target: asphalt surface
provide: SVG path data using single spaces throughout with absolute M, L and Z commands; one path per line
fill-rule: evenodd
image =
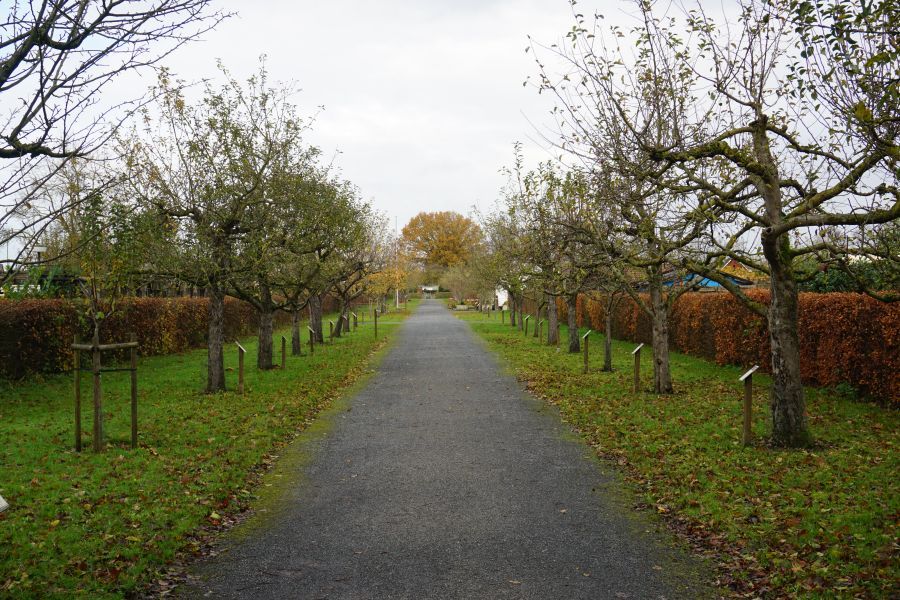
M 427 301 L 404 323 L 399 338 L 369 383 L 343 408 L 332 412 L 327 432 L 298 442 L 313 457 L 291 474 L 282 509 L 259 525 L 247 524 L 251 532 L 225 544 L 225 550 L 194 568 L 193 582 L 180 590 L 180 597 L 343 599 L 438 599 L 697 598 L 711 595 L 699 582 L 701 566 L 676 548 L 651 524 L 628 509 L 617 475 L 596 460 L 588 447 L 576 440 L 554 411 L 524 392 L 515 379 L 503 373 L 495 358 L 476 340 L 466 324 L 452 316 L 440 301 Z

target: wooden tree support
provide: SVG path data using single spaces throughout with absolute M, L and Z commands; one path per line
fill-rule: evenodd
M 352 317 L 353 321 L 353 328 L 355 331 L 358 327 L 358 315 L 355 313 L 351 312 Z
M 641 350 L 645 344 L 641 343 L 633 350 L 632 354 L 634 357 L 634 384 L 633 389 L 634 393 L 640 393 L 640 356 Z
M 236 341 L 236 343 L 238 350 L 238 393 L 243 395 L 245 390 L 244 379 L 244 373 L 245 357 L 246 351 L 240 343 Z
M 538 337 L 539 345 L 543 340 L 543 325 L 546 321 L 544 319 L 540 319 L 537 324 L 538 332 L 537 339 Z
M 280 369 L 284 370 L 286 367 L 286 351 L 287 341 L 285 336 L 281 336 L 281 362 Z
M 583 349 L 583 373 L 588 375 L 589 369 L 589 336 L 593 331 L 589 329 L 582 337 Z
M 315 330 L 308 326 L 307 328 L 309 333 L 309 337 L 310 355 L 314 355 L 315 339 Z
M 333 321 L 330 320 L 328 321 L 329 325 L 329 338 L 333 343 L 334 335 L 334 325 L 335 325 Z
M 752 375 L 759 369 L 759 365 L 755 365 L 740 377 L 739 382 L 744 382 L 743 413 L 743 427 L 742 442 L 744 446 L 750 446 L 752 438 Z
M 529 320 L 531 319 L 531 315 L 527 315 L 523 318 L 524 326 L 524 336 L 527 337 L 528 335 Z
M 373 312 L 374 316 L 374 336 L 376 340 L 378 336 L 378 316 L 379 314 L 377 309 L 376 308 Z
M 101 372 L 131 371 L 131 448 L 137 448 L 137 353 L 138 343 L 134 334 L 130 337 L 132 341 L 123 343 L 99 344 L 99 336 L 95 333 L 91 344 L 79 343 L 76 336 L 72 345 L 74 352 L 75 408 L 76 412 L 75 419 L 75 448 L 78 453 L 82 450 L 81 397 L 80 389 L 81 383 L 81 367 L 80 352 L 91 352 L 92 357 L 91 366 L 93 389 L 93 409 L 94 415 L 92 448 L 95 453 L 101 452 L 103 441 L 103 424 Z M 130 349 L 130 368 L 102 369 L 101 352 L 106 351 L 121 350 Z

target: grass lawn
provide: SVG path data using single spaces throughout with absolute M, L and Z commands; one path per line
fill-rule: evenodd
M 292 439 L 325 405 L 370 369 L 373 353 L 390 338 L 400 320 L 394 312 L 379 323 L 379 341 L 374 341 L 370 317 L 357 331 L 316 349 L 313 356 L 288 357 L 286 370 L 257 371 L 255 338 L 241 340 L 246 349 L 246 393 L 204 394 L 206 349 L 177 355 L 139 359 L 139 449 L 130 450 L 129 373 L 103 374 L 106 450 L 101 454 L 91 454 L 92 409 L 89 376 L 82 379 L 84 453 L 74 453 L 74 403 L 71 374 L 0 384 L 0 493 L 12 505 L 0 518 L 0 597 L 33 598 L 119 598 L 141 588 L 180 553 L 199 549 L 198 533 L 217 529 L 246 507 L 254 495 L 255 474 L 272 463 L 278 448 Z M 225 356 L 229 389 L 237 388 L 237 350 L 230 343 Z M 280 337 L 276 338 L 276 360 L 280 360 Z
M 718 563 L 717 583 L 724 592 L 747 597 L 838 597 L 895 598 L 900 596 L 900 554 L 897 549 L 900 520 L 900 465 L 897 452 L 900 423 L 899 412 L 856 401 L 833 390 L 807 389 L 808 414 L 817 445 L 809 450 L 778 450 L 767 447 L 769 378 L 754 376 L 754 446 L 740 446 L 742 384 L 736 382 L 743 369 L 718 365 L 673 352 L 671 362 L 676 394 L 662 396 L 632 393 L 634 343 L 613 342 L 615 373 L 601 373 L 603 336 L 592 333 L 590 374 L 582 374 L 583 357 L 565 352 L 566 328 L 562 328 L 563 349 L 549 348 L 494 318 L 464 314 L 474 331 L 496 351 L 533 393 L 559 406 L 563 418 L 577 428 L 598 454 L 621 465 L 644 508 L 660 514 L 668 524 Z M 645 390 L 652 386 L 652 353 L 644 348 L 641 371 Z

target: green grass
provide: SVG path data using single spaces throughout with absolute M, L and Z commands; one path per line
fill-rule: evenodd
M 836 390 L 807 389 L 808 412 L 816 446 L 808 450 L 778 450 L 767 447 L 769 378 L 754 376 L 754 446 L 740 446 L 742 385 L 737 382 L 742 370 L 675 353 L 670 360 L 676 392 L 670 395 L 632 394 L 633 359 L 630 353 L 636 344 L 614 341 L 614 373 L 602 373 L 602 335 L 592 335 L 589 375 L 582 374 L 583 357 L 565 352 L 566 328 L 562 329 L 563 349 L 549 348 L 494 319 L 478 315 L 460 314 L 535 394 L 560 407 L 562 417 L 576 427 L 598 454 L 621 465 L 644 507 L 659 514 L 674 529 L 718 564 L 717 583 L 722 591 L 748 597 L 896 597 L 900 592 L 900 567 L 898 563 L 898 525 L 900 521 L 900 466 L 897 453 L 900 418 L 897 411 L 855 401 Z M 641 370 L 644 390 L 652 386 L 651 352 L 644 351 Z
M 91 454 L 91 408 L 83 406 L 84 453 L 74 453 L 74 403 L 71 374 L 13 383 L 0 382 L 0 492 L 12 505 L 0 518 L 0 597 L 33 598 L 120 598 L 144 587 L 170 560 L 199 549 L 203 536 L 221 527 L 253 500 L 256 475 L 273 462 L 275 453 L 315 417 L 316 413 L 366 372 L 376 349 L 383 346 L 398 326 L 379 322 L 379 340 L 374 341 L 370 319 L 356 331 L 315 350 L 314 356 L 288 357 L 287 369 L 261 372 L 255 368 L 256 339 L 246 338 L 246 394 L 230 392 L 208 396 L 200 392 L 205 384 L 205 349 L 172 356 L 142 358 L 139 363 L 139 398 L 140 448 L 131 451 L 128 373 L 105 373 L 103 382 L 106 449 L 102 454 Z M 237 388 L 237 352 L 231 343 L 225 356 L 229 389 Z M 82 399 L 91 399 L 88 377 L 83 379 Z

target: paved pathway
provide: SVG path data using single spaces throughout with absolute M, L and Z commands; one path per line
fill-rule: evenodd
M 197 568 L 198 580 L 180 594 L 185 597 L 343 599 L 620 598 L 695 598 L 709 594 L 697 582 L 698 565 L 667 546 L 644 520 L 625 509 L 616 478 L 604 472 L 587 447 L 576 441 L 552 410 L 523 392 L 467 329 L 437 301 L 426 301 L 402 328 L 400 338 L 366 387 L 341 412 L 331 411 L 332 426 L 325 436 L 299 443 L 315 457 L 293 478 L 283 510 L 227 549 Z

